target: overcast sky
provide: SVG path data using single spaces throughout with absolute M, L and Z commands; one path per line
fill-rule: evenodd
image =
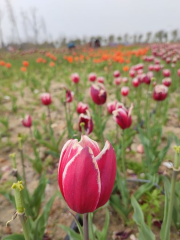
M 37 9 L 38 22 L 43 16 L 46 27 L 46 33 L 41 32 L 41 36 L 39 36 L 39 40 L 47 37 L 51 40 L 55 40 L 60 36 L 75 37 L 90 36 L 94 35 L 95 36 L 100 35 L 107 36 L 111 34 L 117 35 L 124 35 L 125 33 L 134 34 L 145 33 L 149 31 L 155 32 L 162 29 L 168 31 L 175 29 L 180 29 L 180 0 L 10 0 L 16 17 L 21 39 L 26 39 L 28 34 L 29 37 L 33 36 L 30 26 L 26 27 L 27 34 L 25 34 L 23 27 L 23 22 L 21 16 L 21 12 L 24 11 L 30 17 L 30 12 L 33 8 Z M 2 20 L 2 28 L 5 42 L 12 38 L 13 29 L 9 19 L 9 15 L 6 0 L 0 0 L 0 5 Z

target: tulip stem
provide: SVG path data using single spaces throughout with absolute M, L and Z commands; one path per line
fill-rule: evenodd
M 47 108 L 48 106 L 48 112 L 49 122 L 51 125 L 51 117 L 50 106 L 48 104 Z
M 89 240 L 89 236 L 88 223 L 88 213 L 84 213 L 86 214 L 83 214 L 83 226 L 84 236 L 84 240 Z
M 126 173 L 125 158 L 125 130 L 123 130 L 122 133 L 122 168 L 124 176 L 125 179 L 126 177 Z

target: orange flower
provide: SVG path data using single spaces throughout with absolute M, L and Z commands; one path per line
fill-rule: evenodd
M 23 61 L 23 65 L 24 67 L 28 67 L 29 63 L 28 61 Z
M 124 73 L 125 72 L 129 71 L 129 66 L 124 66 L 123 69 Z
M 21 67 L 21 71 L 24 72 L 26 72 L 27 68 L 26 70 L 26 67 Z
M 11 68 L 11 64 L 10 63 L 6 63 L 6 66 L 8 69 Z
M 5 66 L 6 62 L 5 64 L 5 61 L 0 61 L 0 65 L 3 66 Z
M 36 61 L 38 63 L 42 62 L 42 58 L 40 57 L 41 58 L 37 58 Z
M 50 67 L 54 67 L 55 65 L 55 63 L 54 62 L 50 62 L 49 65 Z
M 42 59 L 42 61 L 45 65 L 46 62 L 46 59 Z

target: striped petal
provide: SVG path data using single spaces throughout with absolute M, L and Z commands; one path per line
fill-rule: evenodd
M 63 174 L 63 190 L 66 202 L 70 208 L 76 212 L 81 213 L 85 213 L 92 212 L 96 209 L 99 199 L 101 190 L 100 175 L 97 163 L 96 162 L 93 153 L 89 147 L 85 147 L 72 159 L 68 163 L 65 168 Z
M 91 148 L 95 157 L 100 153 L 100 149 L 96 141 L 94 141 L 87 136 L 86 135 L 82 135 L 81 138 L 80 143 L 79 141 L 79 146 L 80 144 L 83 148 L 87 146 Z

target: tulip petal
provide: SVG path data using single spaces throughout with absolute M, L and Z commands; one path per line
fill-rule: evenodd
M 96 141 L 94 141 L 87 136 L 86 135 L 82 135 L 81 138 L 80 143 L 79 141 L 79 146 L 80 144 L 83 148 L 87 146 L 91 148 L 95 157 L 100 153 L 100 149 Z
M 99 154 L 99 155 L 95 157 L 95 159 L 97 162 L 99 168 L 101 180 L 101 192 L 99 201 L 97 207 L 98 208 L 104 205 L 109 200 L 113 187 L 116 175 L 116 157 L 115 152 L 112 146 L 109 141 L 106 141 L 105 145 L 103 149 Z
M 71 209 L 79 213 L 85 213 L 92 212 L 95 210 L 99 200 L 101 189 L 100 174 L 97 163 L 94 158 L 93 152 L 89 147 L 85 147 L 72 159 L 67 164 L 63 173 L 63 188 L 65 199 Z
M 78 143 L 77 139 L 73 139 L 75 140 L 69 140 L 65 145 L 62 150 L 60 158 L 58 173 L 58 180 L 60 189 L 63 196 L 64 196 L 62 184 L 62 176 L 67 163 L 79 152 L 82 148 Z

